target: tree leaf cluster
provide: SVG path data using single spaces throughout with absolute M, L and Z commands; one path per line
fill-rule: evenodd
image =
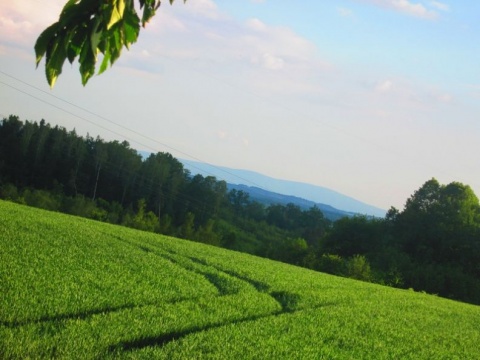
M 104 1 L 92 0 L 68 0 L 61 11 L 58 21 L 46 28 L 38 37 L 34 47 L 37 67 L 45 56 L 45 71 L 47 80 L 50 86 L 54 86 L 66 60 L 72 64 L 78 58 L 80 74 L 83 86 L 94 75 L 99 53 L 103 56 L 98 72 L 102 73 L 119 58 L 124 47 L 128 49 L 132 44 L 136 42 L 139 35 L 141 26 L 145 27 L 155 14 L 161 3 L 161 0 L 138 0 L 139 11 L 135 8 L 136 0 L 108 0 Z M 169 0 L 171 5 L 174 0 Z

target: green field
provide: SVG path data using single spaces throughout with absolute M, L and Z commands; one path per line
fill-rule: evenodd
M 461 303 L 411 291 L 404 291 L 332 276 L 248 255 L 213 247 L 0 201 L 0 359 L 51 358 L 81 359 L 132 358 L 193 359 L 197 358 L 244 359 L 480 359 L 480 307 Z

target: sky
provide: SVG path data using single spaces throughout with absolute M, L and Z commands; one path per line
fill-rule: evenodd
M 163 2 L 157 14 L 141 33 L 137 42 L 104 74 L 92 78 L 86 86 L 82 86 L 77 64 L 66 63 L 54 89 L 49 88 L 44 73 L 44 60 L 36 70 L 33 46 L 40 32 L 57 19 L 65 0 L 19 0 L 0 2 L 0 118 L 15 114 L 23 121 L 46 121 L 84 135 L 99 136 L 106 140 L 127 140 L 133 148 L 144 151 L 166 151 L 179 158 L 190 159 L 219 166 L 256 171 L 274 178 L 304 182 L 329 188 L 383 209 L 393 206 L 402 209 L 407 199 L 428 180 L 434 177 L 442 184 L 458 181 L 468 185 L 480 196 L 480 2 L 463 0 L 451 1 L 409 0 L 296 0 L 196 0 Z

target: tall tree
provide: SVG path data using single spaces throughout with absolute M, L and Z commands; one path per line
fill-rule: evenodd
M 95 179 L 92 200 L 96 198 L 100 174 L 102 167 L 106 162 L 108 158 L 108 154 L 106 145 L 103 140 L 98 137 L 94 144 L 95 158 Z
M 0 182 L 13 182 L 16 186 L 20 185 L 23 165 L 20 159 L 23 159 L 21 146 L 18 140 L 23 128 L 23 123 L 19 120 L 18 116 L 11 115 L 7 118 L 4 118 L 0 123 Z
M 86 143 L 83 138 L 79 137 L 73 129 L 68 135 L 68 142 L 66 150 L 66 155 L 68 159 L 68 163 L 69 165 L 65 167 L 69 172 L 67 182 L 66 181 L 67 188 L 71 194 L 76 195 L 79 193 L 78 178 L 79 180 L 81 166 L 87 154 L 87 148 Z
M 469 186 L 456 182 L 445 185 L 441 185 L 435 178 L 428 181 L 407 200 L 404 211 L 397 215 L 397 229 L 400 233 L 405 249 L 409 254 L 422 261 L 432 261 L 436 262 L 453 261 L 460 258 L 458 253 L 462 247 L 469 247 L 472 242 L 480 241 L 474 236 L 480 226 L 480 209 L 479 200 Z

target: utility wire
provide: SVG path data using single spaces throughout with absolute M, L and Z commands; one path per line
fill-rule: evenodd
M 0 73 L 36 90 L 67 104 L 114 125 L 143 138 L 158 144 L 183 155 L 189 158 L 212 167 L 220 171 L 259 188 L 263 189 L 262 186 L 229 171 L 208 163 L 190 154 L 184 152 L 167 144 L 161 142 L 141 133 L 118 123 L 78 105 L 43 90 L 0 70 Z M 141 143 L 136 140 L 127 137 L 106 127 L 99 125 L 94 122 L 46 101 L 18 88 L 0 81 L 4 85 L 44 103 L 68 114 L 76 117 L 93 125 L 134 142 L 151 150 L 155 151 L 157 150 L 145 144 Z M 213 175 L 212 173 L 190 163 L 189 166 Z

